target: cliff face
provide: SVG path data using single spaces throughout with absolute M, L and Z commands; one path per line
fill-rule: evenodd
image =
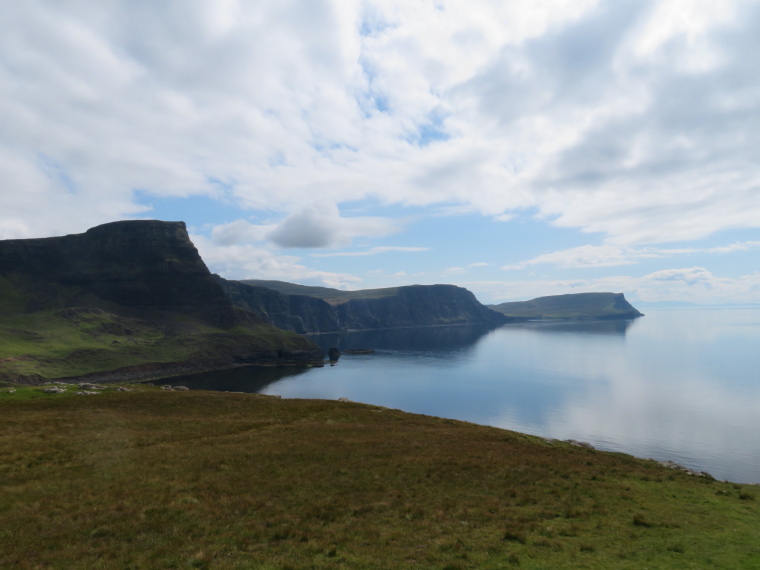
M 23 311 L 28 312 L 63 305 L 91 304 L 93 297 L 125 307 L 140 309 L 154 309 L 191 314 L 218 326 L 229 327 L 241 317 L 213 279 L 188 236 L 184 222 L 138 221 L 121 221 L 95 227 L 82 234 L 40 239 L 0 241 L 0 274 L 21 283 L 30 295 Z M 56 295 L 45 295 L 51 284 L 59 285 Z
M 227 296 L 236 306 L 260 316 L 267 322 L 278 328 L 295 332 L 299 334 L 312 333 L 337 332 L 342 330 L 337 310 L 322 299 L 304 295 L 290 295 L 264 287 L 245 284 L 237 281 L 227 280 L 215 275 L 215 279 L 221 286 Z
M 307 339 L 273 327 L 266 320 L 233 304 L 208 270 L 190 240 L 183 222 L 125 221 L 101 225 L 82 234 L 40 239 L 0 241 L 0 377 L 33 382 L 42 378 L 78 377 L 94 374 L 116 378 L 127 369 L 134 378 L 163 374 L 253 364 L 321 363 L 322 351 Z
M 297 286 L 282 282 L 263 282 L 259 281 L 241 282 L 228 281 L 218 278 L 228 295 L 236 305 L 260 315 L 278 327 L 302 333 L 318 333 L 421 326 L 474 324 L 485 325 L 498 325 L 507 322 L 508 318 L 481 305 L 470 291 L 451 285 L 414 286 L 349 292 L 317 287 Z M 279 287 L 280 291 L 259 285 L 258 283 Z M 281 291 L 299 291 L 307 294 L 288 294 Z
M 351 298 L 337 305 L 340 320 L 343 327 L 347 329 L 375 329 L 414 326 L 478 324 L 497 325 L 507 322 L 506 318 L 480 304 L 471 292 L 466 289 L 450 285 L 412 286 L 398 287 L 395 295 L 376 298 Z
M 497 305 L 491 306 L 492 309 L 510 317 L 525 319 L 573 319 L 584 318 L 607 319 L 629 319 L 644 316 L 628 302 L 622 293 L 596 292 L 585 293 L 571 294 L 541 297 L 529 301 L 504 303 Z

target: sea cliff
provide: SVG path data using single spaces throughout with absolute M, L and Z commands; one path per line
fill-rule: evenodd
M 235 306 L 209 272 L 189 238 L 184 222 L 119 221 L 93 228 L 82 234 L 36 239 L 0 241 L 0 378 L 32 382 L 50 378 L 110 375 L 120 369 L 131 378 L 162 374 L 169 370 L 190 370 L 258 363 L 276 364 L 311 363 L 323 360 L 321 350 L 305 338 L 275 328 L 259 316 Z
M 243 309 L 257 313 L 273 325 L 299 333 L 318 333 L 425 326 L 464 325 L 484 325 L 495 326 L 510 322 L 509 318 L 480 304 L 469 290 L 451 285 L 415 285 L 381 289 L 345 291 L 320 287 L 311 287 L 276 281 L 229 281 L 216 276 L 217 280 L 234 303 Z

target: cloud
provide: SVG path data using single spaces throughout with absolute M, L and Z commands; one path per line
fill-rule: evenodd
M 372 237 L 386 236 L 400 231 L 400 227 L 395 223 L 381 218 L 364 216 L 360 217 L 342 218 L 336 206 L 320 204 L 306 208 L 288 217 L 266 235 L 276 245 L 287 248 L 313 248 L 343 246 L 350 245 L 352 240 L 357 236 Z
M 211 271 L 229 279 L 265 279 L 280 280 L 310 284 L 318 284 L 341 289 L 351 289 L 361 282 L 361 278 L 350 274 L 321 271 L 312 269 L 299 263 L 300 258 L 295 256 L 279 255 L 267 249 L 248 244 L 218 245 L 201 235 L 192 235 L 191 238 L 204 261 Z
M 212 239 L 215 244 L 224 246 L 247 242 L 257 242 L 264 241 L 269 233 L 273 231 L 276 227 L 275 225 L 255 225 L 243 220 L 237 220 L 233 222 L 214 227 L 211 233 Z
M 431 248 L 423 247 L 389 246 L 377 246 L 364 251 L 311 254 L 311 257 L 346 257 L 369 256 L 392 252 L 418 252 L 429 251 Z
M 746 241 L 718 247 L 706 248 L 665 248 L 622 246 L 609 244 L 597 246 L 586 245 L 540 255 L 532 259 L 523 261 L 518 264 L 503 266 L 502 270 L 521 270 L 535 265 L 550 264 L 565 268 L 579 268 L 608 267 L 634 264 L 643 259 L 666 258 L 682 255 L 699 253 L 718 254 L 727 254 L 739 251 L 744 251 L 760 246 L 760 241 Z
M 495 303 L 514 300 L 526 300 L 541 296 L 597 291 L 602 292 L 624 292 L 629 300 L 640 300 L 649 302 L 668 301 L 685 301 L 699 304 L 744 303 L 760 304 L 760 271 L 736 277 L 722 277 L 702 267 L 691 267 L 663 270 L 639 276 L 618 275 L 589 279 L 520 281 L 470 281 L 457 283 L 472 290 L 482 302 Z
M 461 267 L 449 267 L 442 273 L 446 276 L 455 275 L 459 275 L 467 273 L 467 270 Z
M 275 3 L 193 0 L 168 0 L 159 6 L 144 2 L 59 3 L 44 0 L 16 3 L 0 17 L 0 123 L 0 237 L 24 237 L 81 231 L 100 222 L 148 213 L 140 196 L 177 197 L 204 195 L 233 204 L 245 213 L 266 212 L 286 219 L 267 235 L 282 247 L 331 247 L 348 244 L 356 236 L 378 237 L 393 232 L 391 220 L 343 218 L 330 207 L 357 200 L 478 212 L 508 224 L 521 211 L 535 212 L 545 223 L 599 233 L 606 243 L 625 246 L 700 239 L 722 230 L 760 227 L 760 167 L 754 150 L 760 146 L 760 100 L 755 63 L 760 55 L 760 5 L 743 0 L 721 2 L 605 0 L 435 3 L 286 0 Z M 245 227 L 217 231 L 218 239 L 231 244 Z

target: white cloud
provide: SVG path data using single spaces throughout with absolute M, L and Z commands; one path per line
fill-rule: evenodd
M 310 284 L 318 284 L 341 289 L 353 289 L 362 279 L 350 274 L 321 271 L 312 269 L 299 263 L 300 259 L 295 256 L 279 255 L 269 250 L 249 244 L 218 245 L 200 235 L 192 235 L 191 238 L 207 266 L 211 271 L 229 279 L 263 279 L 280 280 Z
M 225 246 L 247 242 L 260 242 L 266 240 L 268 234 L 273 231 L 276 227 L 275 225 L 255 225 L 245 220 L 240 219 L 233 222 L 214 227 L 211 233 L 214 244 Z
M 461 267 L 448 267 L 443 273 L 443 275 L 448 276 L 455 275 L 459 275 L 467 273 L 467 270 Z
M 379 217 L 363 217 L 342 218 L 337 207 L 327 204 L 316 204 L 288 217 L 275 228 L 267 234 L 267 238 L 281 247 L 302 248 L 334 247 L 350 245 L 353 238 L 360 236 L 371 237 L 384 236 L 399 232 L 401 228 L 395 223 Z
M 311 257 L 354 257 L 375 255 L 392 252 L 400 252 L 404 253 L 413 252 L 421 252 L 428 251 L 431 249 L 426 247 L 388 246 L 377 246 L 364 251 L 311 254 Z
M 666 258 L 695 253 L 726 254 L 738 251 L 744 251 L 760 246 L 760 241 L 746 241 L 718 247 L 706 248 L 666 248 L 607 245 L 596 246 L 588 245 L 542 254 L 534 258 L 512 265 L 502 266 L 503 270 L 521 270 L 537 265 L 547 264 L 554 265 L 564 268 L 580 268 L 607 267 L 636 264 L 638 260 L 645 259 Z
M 482 302 L 493 303 L 516 300 L 526 300 L 541 296 L 595 291 L 624 292 L 629 300 L 636 299 L 649 302 L 668 301 L 684 301 L 703 304 L 738 303 L 760 303 L 760 271 L 733 278 L 719 276 L 702 267 L 693 267 L 662 270 L 638 277 L 632 276 L 610 276 L 591 279 L 517 281 L 475 281 L 458 283 L 472 290 Z
M 473 210 L 509 224 L 516 211 L 530 209 L 549 224 L 600 233 L 608 244 L 626 246 L 698 239 L 722 230 L 760 227 L 760 167 L 754 150 L 760 146 L 760 83 L 757 79 L 759 4 L 748 0 L 643 2 L 608 0 L 431 3 L 367 0 L 286 0 L 274 3 L 196 0 L 79 3 L 30 0 L 0 7 L 0 179 L 0 237 L 23 237 L 80 231 L 104 221 L 146 213 L 133 194 L 137 188 L 157 197 L 207 195 L 240 207 L 289 217 L 267 235 L 284 247 L 329 247 L 348 244 L 356 236 L 379 237 L 397 230 L 391 220 L 341 218 L 334 205 L 359 200 Z M 220 241 L 257 240 L 260 231 L 240 225 L 216 232 Z

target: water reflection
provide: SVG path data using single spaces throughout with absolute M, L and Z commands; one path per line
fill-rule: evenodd
M 331 333 L 308 336 L 311 340 L 320 346 L 325 352 L 331 347 L 337 347 L 343 351 L 351 349 L 366 348 L 377 350 L 392 351 L 400 350 L 411 351 L 439 351 L 453 354 L 471 348 L 486 334 L 493 329 L 480 326 L 439 326 L 435 327 L 414 327 L 373 331 L 357 331 L 341 333 Z
M 530 321 L 523 323 L 518 323 L 507 325 L 508 328 L 524 329 L 541 333 L 551 333 L 580 335 L 612 335 L 625 336 L 628 329 L 636 324 L 637 320 L 601 320 L 575 321 L 571 320 L 563 321 Z

